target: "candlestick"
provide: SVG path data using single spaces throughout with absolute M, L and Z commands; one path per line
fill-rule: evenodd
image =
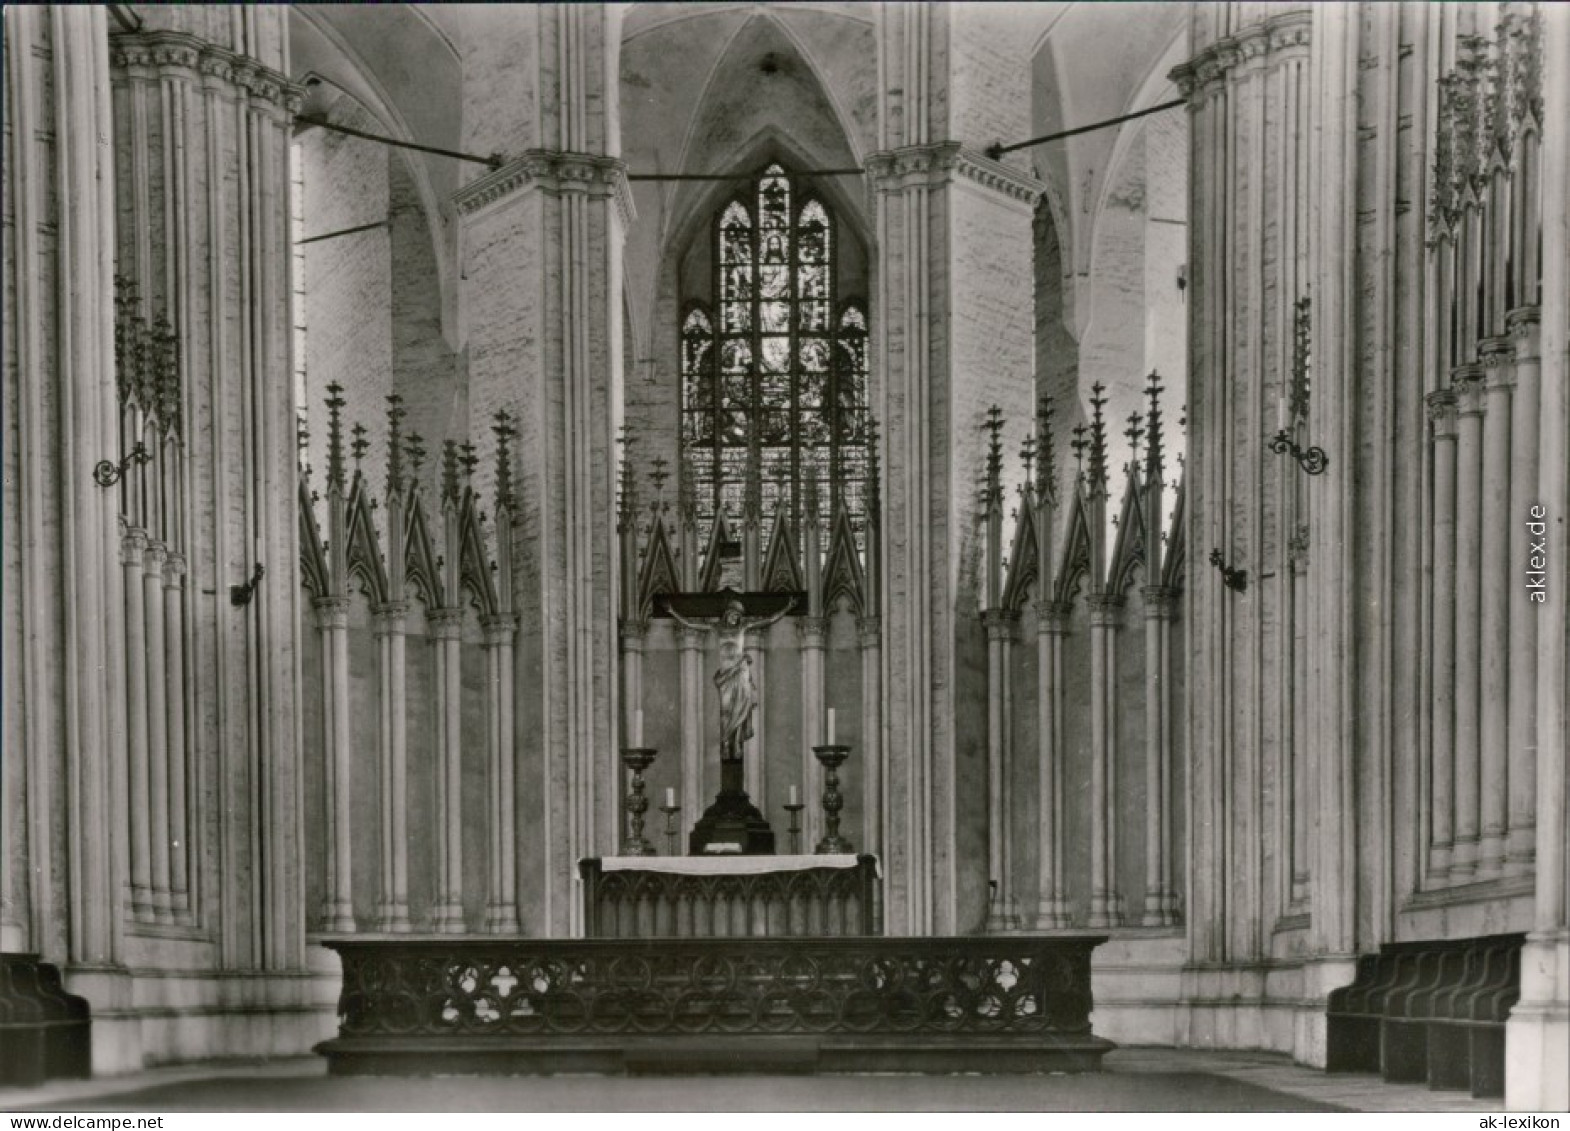
M 789 825 L 788 830 L 791 855 L 799 854 L 801 846 L 800 841 L 801 836 L 800 815 L 805 806 L 797 800 L 795 786 L 791 787 L 792 801 L 784 806 L 789 815 Z
M 822 799 L 825 816 L 825 833 L 816 846 L 817 854 L 849 854 L 855 851 L 851 841 L 839 835 L 839 814 L 843 806 L 843 799 L 838 788 L 837 768 L 847 759 L 850 749 L 848 745 L 831 744 L 814 747 L 814 753 L 825 769 L 825 787 Z
M 648 801 L 644 794 L 645 784 L 642 773 L 655 761 L 658 752 L 651 748 L 633 746 L 621 750 L 622 761 L 631 772 L 630 790 L 625 799 L 624 807 L 628 815 L 629 835 L 622 848 L 622 854 L 628 856 L 650 856 L 658 854 L 653 845 L 643 836 L 644 814 L 648 808 Z
M 680 854 L 678 841 L 679 833 L 677 817 L 682 808 L 674 803 L 674 791 L 667 788 L 667 804 L 660 809 L 666 815 L 666 823 L 665 834 L 667 842 L 667 854 L 673 856 Z

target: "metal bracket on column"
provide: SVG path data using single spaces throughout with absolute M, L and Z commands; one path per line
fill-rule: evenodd
M 102 487 L 108 488 L 119 482 L 132 463 L 146 464 L 153 456 L 142 441 L 137 441 L 133 449 L 118 464 L 109 460 L 102 460 L 96 466 L 93 473 L 94 480 Z
M 1224 584 L 1229 588 L 1239 592 L 1245 591 L 1247 587 L 1247 571 L 1226 564 L 1218 547 L 1213 549 L 1208 560 L 1220 570 Z
M 258 561 L 250 578 L 243 584 L 230 586 L 230 592 L 231 604 L 235 607 L 243 607 L 248 605 L 251 601 L 259 584 L 265 573 L 265 567 Z

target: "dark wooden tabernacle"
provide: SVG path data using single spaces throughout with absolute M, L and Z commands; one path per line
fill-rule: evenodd
M 437 1074 L 547 1074 L 571 1072 L 840 1072 L 907 1071 L 1018 1073 L 1096 1070 L 1112 1043 L 1091 1033 L 1091 953 L 1104 934 L 1045 937 L 566 940 L 361 937 L 323 940 L 343 961 L 339 1036 L 316 1046 L 336 1075 Z

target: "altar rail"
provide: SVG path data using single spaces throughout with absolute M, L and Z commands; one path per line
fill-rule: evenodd
M 591 938 L 844 936 L 880 934 L 876 916 L 877 859 L 861 854 L 853 867 L 826 867 L 744 874 L 687 874 L 649 869 L 608 870 L 597 857 L 580 861 L 586 912 L 585 934 Z
M 316 1047 L 337 1075 L 663 1071 L 928 1071 L 1031 1072 L 1096 1070 L 1112 1044 L 1091 1034 L 1091 952 L 1106 936 L 1085 935 L 1044 938 L 864 938 L 581 940 L 327 939 L 344 963 L 339 1036 Z

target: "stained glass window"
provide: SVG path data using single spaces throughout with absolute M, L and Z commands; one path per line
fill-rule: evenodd
M 745 194 L 722 207 L 715 218 L 715 293 L 712 307 L 697 303 L 684 312 L 681 330 L 684 456 L 699 511 L 700 536 L 706 540 L 715 517 L 723 509 L 735 528 L 743 514 L 748 468 L 759 468 L 763 522 L 766 529 L 781 510 L 799 527 L 808 475 L 817 476 L 824 514 L 828 514 L 831 483 L 838 484 L 860 542 L 865 523 L 867 456 L 867 315 L 862 301 L 838 299 L 835 272 L 836 232 L 832 215 L 821 201 L 801 191 L 781 165 L 767 167 Z

